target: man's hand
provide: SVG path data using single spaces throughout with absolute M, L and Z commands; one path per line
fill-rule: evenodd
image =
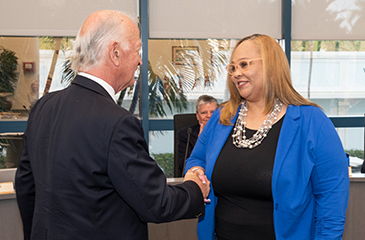
M 184 181 L 191 180 L 197 183 L 200 188 L 205 199 L 208 197 L 210 189 L 210 182 L 205 175 L 204 170 L 203 168 L 199 167 L 194 167 L 190 169 L 189 169 L 185 175 L 184 180 Z
M 201 132 L 202 132 L 207 122 L 199 122 L 200 127 L 198 136 L 200 136 Z

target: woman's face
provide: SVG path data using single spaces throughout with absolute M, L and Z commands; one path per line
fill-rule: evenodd
M 32 83 L 31 87 L 32 87 L 33 92 L 38 92 L 39 90 L 39 84 L 37 83 Z
M 241 97 L 249 101 L 261 101 L 264 99 L 263 82 L 263 67 L 262 63 L 261 56 L 258 46 L 251 40 L 246 40 L 240 44 L 232 54 L 231 64 L 231 75 L 230 77 L 233 83 L 239 91 Z

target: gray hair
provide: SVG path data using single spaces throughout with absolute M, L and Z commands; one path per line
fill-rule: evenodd
M 124 15 L 130 18 L 136 23 L 136 20 L 130 17 L 126 14 L 122 12 L 114 10 L 105 10 L 109 13 L 107 17 L 104 17 L 100 19 L 96 27 L 87 32 L 80 36 L 81 28 L 79 31 L 75 41 L 73 45 L 73 52 L 70 58 L 71 62 L 71 69 L 77 72 L 80 68 L 86 71 L 94 67 L 102 60 L 103 60 L 102 55 L 110 43 L 114 41 L 120 42 L 120 40 L 125 40 L 128 33 L 125 33 L 122 25 L 121 27 L 121 15 Z M 128 50 L 130 46 L 126 43 L 120 44 L 124 50 Z
M 218 103 L 217 99 L 209 95 L 201 95 L 198 99 L 196 103 L 196 113 L 200 112 L 199 111 L 199 107 L 202 105 L 204 105 L 208 103 L 213 103 L 213 102 L 217 104 L 218 107 Z

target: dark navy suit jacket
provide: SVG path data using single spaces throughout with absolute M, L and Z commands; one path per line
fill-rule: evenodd
M 194 217 L 204 212 L 203 196 L 197 184 L 189 180 L 182 184 L 174 186 L 167 185 L 165 176 L 156 163 L 149 155 L 140 121 L 127 111 L 116 104 L 110 96 L 98 83 L 78 75 L 69 87 L 61 91 L 50 93 L 40 99 L 32 109 L 24 137 L 24 148 L 16 175 L 16 193 L 24 228 L 25 239 L 41 240 L 46 239 L 84 239 L 93 240 L 130 239 L 141 240 L 148 239 L 147 222 L 161 222 Z

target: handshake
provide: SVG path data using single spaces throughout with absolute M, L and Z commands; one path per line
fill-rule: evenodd
M 189 181 L 187 180 L 194 181 L 199 186 L 201 190 L 205 200 L 205 202 L 206 202 L 210 201 L 206 199 L 208 197 L 210 189 L 210 182 L 207 178 L 205 174 L 204 169 L 201 167 L 192 167 L 192 168 L 188 170 L 186 174 L 185 173 L 184 181 Z

